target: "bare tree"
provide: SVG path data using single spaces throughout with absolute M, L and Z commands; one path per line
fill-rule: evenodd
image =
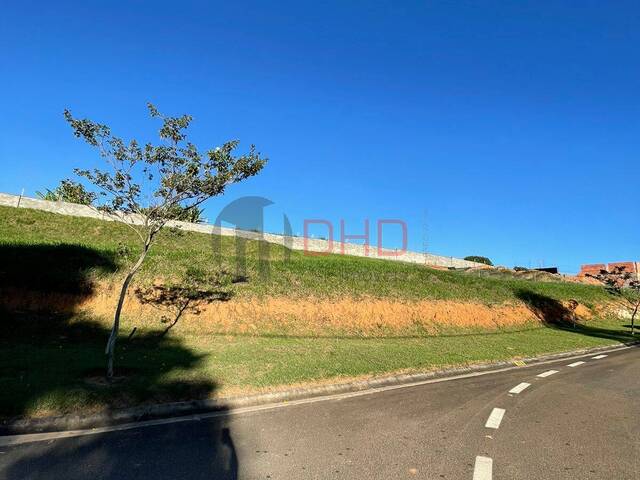
M 97 208 L 125 224 L 135 232 L 140 247 L 138 259 L 131 266 L 123 281 L 115 310 L 112 329 L 105 350 L 107 357 L 107 379 L 113 379 L 113 360 L 123 304 L 131 281 L 142 266 L 149 250 L 159 232 L 167 222 L 175 217 L 177 210 L 182 216 L 197 208 L 207 199 L 224 194 L 227 186 L 257 174 L 268 161 L 258 153 L 252 144 L 248 153 L 241 155 L 234 154 L 240 142 L 233 140 L 202 153 L 186 139 L 186 131 L 193 117 L 187 115 L 175 117 L 162 115 L 153 104 L 147 104 L 151 117 L 160 119 L 162 123 L 159 133 L 161 143 L 157 145 L 149 143 L 141 145 L 134 139 L 126 143 L 120 138 L 112 134 L 108 126 L 85 119 L 75 119 L 69 111 L 65 110 L 64 115 L 75 135 L 98 149 L 101 156 L 110 166 L 108 170 L 95 169 L 91 170 L 75 169 L 75 173 L 84 178 L 99 189 L 101 201 Z
M 601 282 L 610 293 L 616 298 L 616 303 L 627 310 L 631 316 L 631 334 L 635 336 L 635 320 L 640 310 L 640 280 L 637 274 L 627 271 L 624 266 L 616 266 L 611 271 L 601 270 L 599 274 L 589 276 L 596 279 Z

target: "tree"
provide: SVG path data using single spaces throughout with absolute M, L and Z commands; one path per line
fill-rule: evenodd
M 606 290 L 616 298 L 618 304 L 627 310 L 631 316 L 631 334 L 635 336 L 635 320 L 640 309 L 640 280 L 637 275 L 627 271 L 624 266 L 616 266 L 610 271 L 602 270 L 596 275 L 588 274 L 588 276 L 597 279 L 605 286 Z
M 180 205 L 176 205 L 168 214 L 169 218 L 176 220 L 187 222 L 200 224 L 205 222 L 203 215 L 203 209 L 197 207 L 188 209 Z
M 68 179 L 65 179 L 60 182 L 60 185 L 53 190 L 47 189 L 45 193 L 38 191 L 35 194 L 41 199 L 51 201 L 61 201 L 84 205 L 92 205 L 97 198 L 96 194 L 85 189 L 85 187 L 81 184 Z
M 193 118 L 188 114 L 177 117 L 164 116 L 151 104 L 147 104 L 150 116 L 161 120 L 162 125 L 159 131 L 160 145 L 147 144 L 141 146 L 134 138 L 127 143 L 113 134 L 108 126 L 85 119 L 74 118 L 69 110 L 64 111 L 65 118 L 76 136 L 99 150 L 100 155 L 110 166 L 108 170 L 95 169 L 91 170 L 75 169 L 75 173 L 99 189 L 101 201 L 96 208 L 128 226 L 136 234 L 140 248 L 138 258 L 130 267 L 123 281 L 114 314 L 112 329 L 105 350 L 107 358 L 107 379 L 113 379 L 113 360 L 124 300 L 132 280 L 141 267 L 158 233 L 168 221 L 174 218 L 178 210 L 182 216 L 188 214 L 198 208 L 206 200 L 223 194 L 227 186 L 241 181 L 257 174 L 264 166 L 267 160 L 258 153 L 252 144 L 248 153 L 241 155 L 234 155 L 239 144 L 237 140 L 228 141 L 219 147 L 201 153 L 195 145 L 187 141 L 186 132 Z
M 490 266 L 494 266 L 492 262 L 489 258 L 481 256 L 468 256 L 463 259 L 465 260 L 473 262 L 485 264 Z

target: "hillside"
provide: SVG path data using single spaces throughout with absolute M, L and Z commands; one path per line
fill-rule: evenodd
M 299 251 L 288 251 L 286 262 L 283 247 L 270 245 L 268 278 L 262 278 L 258 273 L 258 241 L 247 241 L 247 255 L 248 281 L 239 286 L 236 293 L 242 297 L 280 296 L 295 297 L 319 296 L 323 297 L 366 296 L 385 298 L 474 301 L 489 304 L 519 300 L 515 292 L 524 289 L 559 300 L 574 298 L 585 304 L 592 304 L 605 299 L 604 292 L 596 287 L 560 282 L 544 282 L 530 281 L 502 275 L 498 278 L 456 271 L 444 271 L 411 264 L 338 255 L 312 256 Z M 65 216 L 33 210 L 0 207 L 0 242 L 25 248 L 62 245 L 83 247 L 113 263 L 113 268 L 106 272 L 98 266 L 86 265 L 86 275 L 92 280 L 104 280 L 118 275 L 127 260 L 118 254 L 125 245 L 133 255 L 137 248 L 134 235 L 127 227 L 117 223 L 84 218 Z M 206 269 L 216 270 L 213 242 L 210 235 L 166 229 L 159 236 L 138 279 L 143 283 L 159 279 L 178 279 L 188 267 L 196 266 Z M 29 265 L 29 279 L 35 275 L 43 285 L 56 283 L 68 274 L 63 259 L 49 258 L 49 265 Z M 235 245 L 233 237 L 219 237 L 224 265 L 232 271 L 235 265 Z M 24 258 L 4 258 L 4 268 L 25 271 Z
M 191 308 L 165 336 L 167 310 L 145 303 L 132 292 L 126 302 L 117 365 L 124 383 L 106 388 L 99 380 L 104 362 L 103 350 L 114 304 L 116 286 L 135 244 L 132 231 L 117 223 L 0 206 L 0 314 L 3 321 L 0 364 L 0 415 L 35 415 L 130 405 L 146 401 L 161 401 L 237 393 L 335 377 L 350 377 L 396 371 L 423 370 L 445 365 L 494 360 L 617 342 L 629 338 L 618 320 L 601 318 L 608 295 L 599 287 L 563 282 L 533 281 L 502 274 L 495 277 L 470 272 L 437 270 L 412 264 L 335 255 L 310 256 L 271 245 L 267 274 L 260 275 L 257 241 L 247 242 L 247 274 L 225 289 L 219 300 Z M 178 284 L 187 268 L 236 271 L 234 238 L 221 237 L 221 263 L 216 260 L 210 235 L 166 229 L 162 232 L 132 290 L 146 287 Z M 580 303 L 575 312 L 580 324 L 574 327 L 569 301 L 573 299 Z

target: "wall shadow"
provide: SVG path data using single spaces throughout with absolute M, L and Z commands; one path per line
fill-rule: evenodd
M 105 344 L 109 334 L 108 326 L 80 312 L 70 304 L 64 313 L 13 307 L 7 296 L 23 291 L 62 294 L 78 301 L 92 293 L 94 273 L 116 271 L 116 262 L 109 254 L 88 248 L 69 245 L 31 245 L 0 244 L 0 320 L 0 434 L 11 434 L 10 421 L 27 416 L 47 416 L 57 413 L 80 415 L 87 412 L 113 412 L 132 405 L 196 399 L 212 396 L 218 387 L 214 380 L 192 375 L 204 358 L 177 338 L 161 337 L 153 333 L 138 334 L 129 340 L 124 332 L 118 340 L 115 367 L 116 382 L 105 382 Z M 155 427 L 4 448 L 0 461 L 0 478 L 52 478 L 69 479 L 92 478 L 124 479 L 129 478 L 188 478 L 213 478 L 236 479 L 238 463 L 230 431 L 221 417 L 207 422 L 186 422 L 179 427 Z
M 548 296 L 542 295 L 527 289 L 518 289 L 514 291 L 517 298 L 524 302 L 547 327 L 556 329 L 569 331 L 588 336 L 624 342 L 636 341 L 638 339 L 630 333 L 624 330 L 602 328 L 594 326 L 578 321 L 574 323 L 574 314 L 572 310 L 561 302 Z

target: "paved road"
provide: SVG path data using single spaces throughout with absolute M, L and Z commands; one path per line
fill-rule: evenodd
M 640 348 L 632 348 L 595 359 L 586 356 L 583 363 L 569 368 L 570 361 L 394 390 L 374 394 L 192 421 L 5 447 L 0 447 L 0 479 L 125 479 L 284 479 L 474 479 L 572 479 L 639 479 L 640 471 Z M 550 370 L 558 371 L 545 377 L 536 376 Z M 490 416 L 495 428 L 485 426 Z

